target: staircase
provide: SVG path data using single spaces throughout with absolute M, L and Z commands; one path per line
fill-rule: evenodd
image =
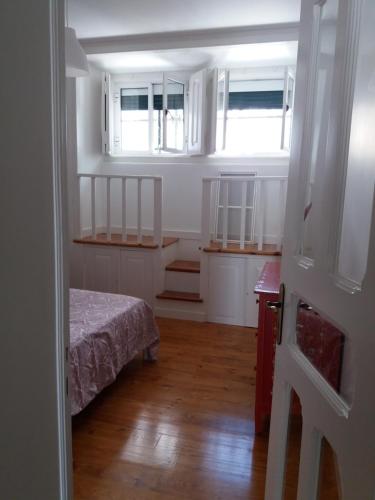
M 178 319 L 193 319 L 199 321 L 204 321 L 206 316 L 203 301 L 200 294 L 201 268 L 200 260 L 199 241 L 193 243 L 187 248 L 184 243 L 179 242 L 162 250 L 162 285 L 156 297 L 156 307 L 155 312 L 157 316 L 174 317 Z
M 156 296 L 158 299 L 167 300 L 174 300 L 190 302 L 203 302 L 199 295 L 200 277 L 200 261 L 176 260 L 167 265 L 165 268 L 165 286 L 166 290 Z

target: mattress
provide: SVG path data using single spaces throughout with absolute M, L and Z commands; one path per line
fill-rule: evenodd
M 91 402 L 99 392 L 114 381 L 123 367 L 139 353 L 146 349 L 150 359 L 156 359 L 160 338 L 151 307 L 143 300 L 127 296 L 74 289 L 70 289 L 70 394 L 72 415 L 77 414 Z

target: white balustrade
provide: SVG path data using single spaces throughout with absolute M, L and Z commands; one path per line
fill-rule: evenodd
M 287 176 L 258 176 L 254 175 L 217 177 L 203 177 L 201 227 L 202 231 L 202 247 L 208 247 L 212 239 L 221 242 L 223 249 L 228 248 L 228 243 L 238 243 L 240 249 L 244 249 L 246 244 L 256 244 L 258 251 L 262 251 L 265 241 L 265 234 L 266 214 L 271 202 L 273 211 L 271 216 L 276 221 L 277 231 L 274 236 L 277 249 L 280 250 L 282 242 L 285 211 Z M 231 205 L 230 194 L 234 183 L 240 187 L 240 197 L 237 206 Z M 237 209 L 239 214 L 239 225 L 235 230 L 229 226 L 233 220 L 230 216 L 230 210 Z M 253 188 L 253 195 L 250 207 L 248 203 L 248 195 L 251 184 Z M 273 192 L 267 196 L 272 185 Z M 278 192 L 274 194 L 275 184 Z
M 97 192 L 98 186 L 98 180 L 104 180 L 106 187 L 106 204 L 105 227 L 101 230 L 105 233 L 107 241 L 111 240 L 113 233 L 118 233 L 123 241 L 127 240 L 128 236 L 132 233 L 132 229 L 135 234 L 137 243 L 141 243 L 145 234 L 153 236 L 154 243 L 160 246 L 162 243 L 162 199 L 163 195 L 162 186 L 162 177 L 156 176 L 115 175 L 95 174 L 78 174 L 78 191 L 81 196 L 81 181 L 84 179 L 89 179 L 91 183 L 91 198 L 89 207 L 91 222 L 90 234 L 93 239 L 97 237 L 99 225 L 97 216 L 98 210 L 98 196 Z M 143 224 L 143 193 L 142 186 L 144 180 L 150 180 L 153 184 L 153 191 L 154 201 L 152 209 L 153 227 L 151 232 L 150 228 L 146 229 Z M 135 206 L 131 206 L 132 201 L 127 195 L 127 185 L 130 180 L 136 181 L 137 191 Z M 114 228 L 112 224 L 112 211 L 121 211 L 121 228 Z M 117 199 L 117 205 L 113 198 L 114 187 L 112 182 L 117 179 L 121 186 L 120 193 L 120 200 Z M 129 228 L 127 224 L 127 214 L 136 211 L 136 228 Z M 87 235 L 87 228 L 82 227 L 82 223 L 80 219 L 79 236 L 82 237 Z

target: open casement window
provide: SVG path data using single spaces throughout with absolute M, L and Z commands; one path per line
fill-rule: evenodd
M 176 78 L 174 74 L 163 74 L 162 80 L 151 82 L 123 82 L 119 80 L 112 82 L 112 86 L 103 85 L 103 116 L 102 120 L 103 142 L 107 145 L 102 152 L 120 155 L 143 154 L 158 154 L 162 152 L 175 153 L 204 154 L 204 137 L 206 94 L 206 69 L 196 73 L 190 77 L 189 84 Z M 113 119 L 113 135 L 108 128 L 107 121 Z M 112 95 L 112 99 L 108 99 L 108 95 Z
M 206 90 L 207 70 L 203 69 L 193 74 L 189 79 L 188 102 L 188 117 L 187 152 L 192 155 L 200 155 L 205 153 L 205 134 L 206 112 Z
M 237 70 L 217 70 L 216 91 L 216 106 L 214 106 L 214 121 L 216 125 L 216 152 L 224 151 L 235 155 L 261 153 L 276 153 L 284 149 L 289 149 L 291 120 L 294 95 L 294 80 L 290 72 L 286 71 L 285 76 L 257 77 L 242 76 Z
M 173 79 L 164 73 L 163 78 L 163 150 L 174 153 L 181 153 L 185 151 L 185 136 L 185 90 L 186 86 L 184 82 Z
M 118 81 L 112 84 L 113 122 L 113 153 L 118 155 L 145 154 L 157 154 L 163 151 L 177 153 L 182 153 L 186 151 L 185 128 L 185 104 L 186 100 L 185 83 L 174 81 L 164 74 L 163 81 L 153 82 L 124 82 Z

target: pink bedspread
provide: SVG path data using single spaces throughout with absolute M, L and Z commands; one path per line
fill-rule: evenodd
M 70 289 L 70 357 L 71 379 L 70 395 L 71 399 L 71 414 L 75 415 L 85 408 L 100 391 L 113 382 L 123 367 L 144 349 L 148 349 L 148 353 L 151 359 L 155 359 L 157 354 L 159 342 L 159 332 L 154 320 L 152 309 L 144 300 L 122 295 L 95 292 L 83 290 Z

